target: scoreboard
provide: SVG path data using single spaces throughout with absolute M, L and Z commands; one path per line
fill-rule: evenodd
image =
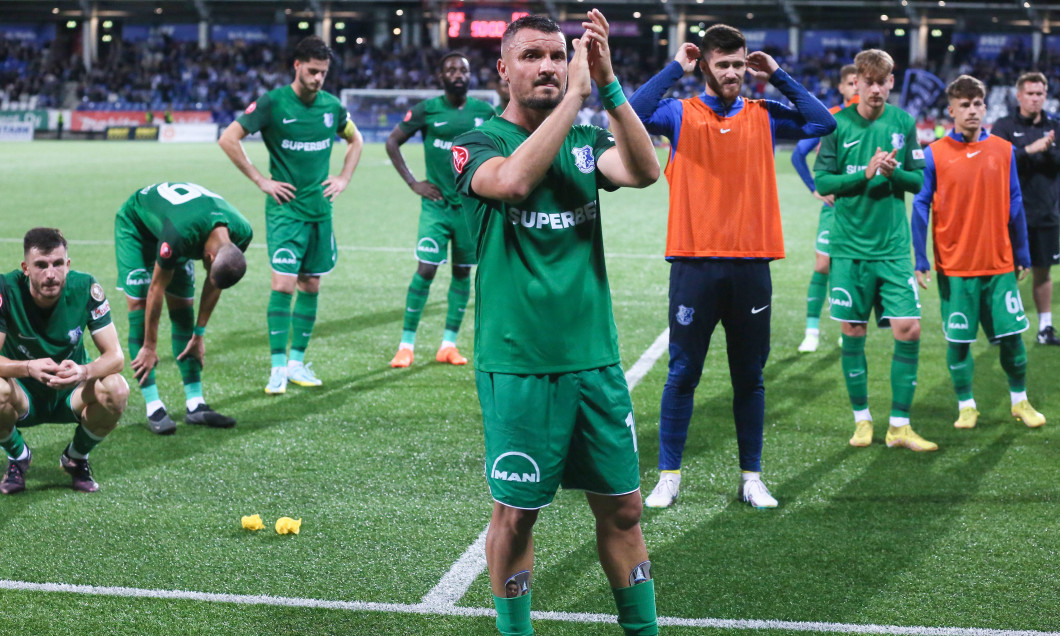
M 530 13 L 524 10 L 514 10 L 510 7 L 478 7 L 462 7 L 450 9 L 446 12 L 447 28 L 447 34 L 450 39 L 500 39 L 509 23 Z

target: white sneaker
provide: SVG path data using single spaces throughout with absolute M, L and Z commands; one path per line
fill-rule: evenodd
M 316 377 L 311 368 L 312 363 L 306 364 L 297 363 L 293 364 L 288 363 L 287 376 L 290 381 L 300 386 L 310 387 L 321 386 L 323 381 Z
M 286 392 L 287 378 L 287 369 L 284 367 L 273 367 L 268 384 L 265 388 L 265 393 L 271 395 L 282 394 Z
M 645 500 L 644 505 L 650 508 L 666 508 L 675 503 L 678 497 L 681 475 L 678 473 L 663 472 L 660 476 L 659 482 Z
M 801 344 L 798 347 L 798 351 L 803 353 L 814 352 L 817 350 L 819 343 L 819 334 L 811 333 L 806 333 L 805 337 Z
M 760 479 L 755 479 L 743 480 L 742 478 L 738 491 L 738 498 L 742 501 L 748 503 L 753 507 L 758 509 L 771 508 L 777 507 L 778 502 L 770 493 L 764 484 Z

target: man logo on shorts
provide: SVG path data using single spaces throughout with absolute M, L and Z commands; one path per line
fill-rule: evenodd
M 139 268 L 131 271 L 127 276 L 126 285 L 132 287 L 140 285 L 149 285 L 151 281 L 151 273 L 147 270 L 143 268 Z
M 294 253 L 290 249 L 284 248 L 278 248 L 272 257 L 272 264 L 277 265 L 294 265 L 297 263 L 297 259 Z
M 691 307 L 687 307 L 683 305 L 679 305 L 678 310 L 675 317 L 678 323 L 683 326 L 687 326 L 691 324 L 693 320 L 693 316 L 695 309 Z
M 961 312 L 954 312 L 950 314 L 947 325 L 947 328 L 953 330 L 965 330 L 969 328 L 969 325 L 967 316 Z
M 852 298 L 848 291 L 842 288 L 837 287 L 832 289 L 832 295 L 829 300 L 831 304 L 843 307 L 852 308 L 853 304 Z M 845 299 L 836 296 L 837 292 L 845 295 Z
M 525 453 L 511 451 L 502 454 L 495 460 L 490 473 L 490 478 L 501 481 L 531 483 L 540 483 L 541 479 L 539 467 L 535 460 Z M 513 457 L 504 463 L 504 467 L 509 470 L 501 470 L 500 465 L 503 459 Z M 526 468 L 532 468 L 532 472 L 526 472 Z
M 421 251 L 427 253 L 438 254 L 440 251 L 438 244 L 433 238 L 428 237 L 424 237 L 417 243 L 417 251 Z
M 830 244 L 828 237 L 830 233 L 827 229 L 818 235 L 817 241 L 822 244 Z

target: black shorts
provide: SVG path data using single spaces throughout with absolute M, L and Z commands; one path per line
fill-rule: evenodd
M 1060 225 L 1050 227 L 1028 227 L 1028 235 L 1031 263 L 1033 267 L 1048 267 L 1054 265 L 1060 265 Z

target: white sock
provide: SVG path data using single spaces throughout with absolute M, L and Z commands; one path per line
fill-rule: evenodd
M 812 335 L 814 336 L 818 336 L 820 332 L 820 328 L 806 328 L 805 333 L 808 336 Z
M 410 343 L 401 342 L 400 344 L 399 342 L 399 350 L 406 349 L 412 350 L 414 349 L 414 345 Z
M 445 349 L 443 348 L 450 347 L 454 347 L 456 346 L 454 342 L 446 340 L 443 340 L 441 345 L 440 348 Z
M 854 415 L 855 423 L 865 420 L 872 422 L 872 418 L 869 409 L 864 409 L 862 410 L 855 410 Z
M 976 401 L 974 399 L 963 400 L 959 400 L 958 409 L 961 410 L 968 407 L 975 408 L 977 407 Z
M 146 404 L 146 409 L 148 417 L 149 416 L 155 413 L 159 409 L 165 409 L 163 402 L 160 400 L 152 400 Z
M 29 450 L 28 445 L 24 444 L 23 452 L 17 457 L 13 459 L 16 461 L 20 461 L 26 459 L 28 456 L 30 451 Z
M 891 416 L 889 420 L 890 427 L 895 427 L 908 426 L 910 423 L 910 419 L 907 417 L 895 417 Z
M 200 396 L 186 400 L 186 407 L 189 412 L 194 410 L 198 408 L 198 406 L 205 404 L 204 398 Z
M 1010 392 L 1011 403 L 1013 406 L 1022 401 L 1027 399 L 1027 395 L 1026 391 L 1022 391 L 1018 392 Z
M 1051 311 L 1047 312 L 1039 312 L 1039 331 L 1041 331 L 1048 327 L 1052 326 L 1051 317 Z
M 300 361 L 290 360 L 289 360 L 287 364 L 287 368 L 290 369 L 294 369 L 300 367 L 304 365 L 304 363 Z
M 760 472 L 743 471 L 741 475 L 743 481 L 760 480 Z

